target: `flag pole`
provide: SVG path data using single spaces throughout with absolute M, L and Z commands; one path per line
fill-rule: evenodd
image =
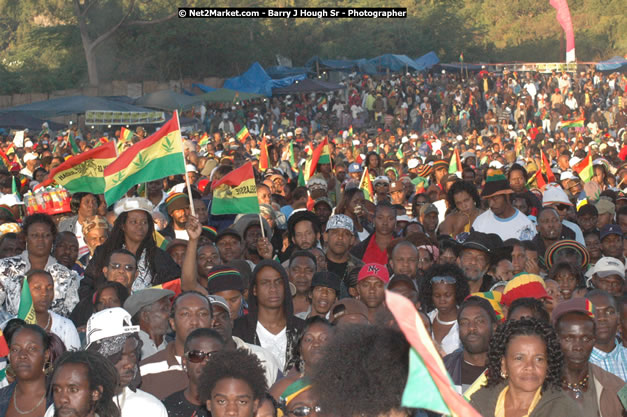
M 184 176 L 189 199 L 190 209 L 192 216 L 196 216 L 195 209 L 193 204 L 193 200 L 192 196 L 191 187 L 188 176 L 187 177 L 187 172 L 185 172 Z M 182 137 L 180 130 L 180 124 L 177 110 L 175 110 L 174 113 L 174 117 L 176 117 L 176 121 L 182 146 L 184 149 L 184 145 Z M 186 167 L 185 161 L 184 159 L 184 164 Z
M 265 239 L 265 231 L 264 229 L 262 217 L 260 213 L 258 213 L 260 223 L 261 233 L 263 238 Z

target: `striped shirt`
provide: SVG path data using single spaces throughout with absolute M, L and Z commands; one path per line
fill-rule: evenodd
M 615 347 L 611 352 L 607 353 L 600 350 L 595 347 L 593 349 L 589 361 L 590 362 L 615 375 L 627 382 L 627 348 L 617 343 Z

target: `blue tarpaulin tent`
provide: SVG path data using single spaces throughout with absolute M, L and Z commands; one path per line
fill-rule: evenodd
M 308 74 L 312 72 L 306 67 L 295 67 L 277 66 L 265 68 L 265 70 L 271 78 L 276 79 L 303 74 Z
M 414 60 L 415 64 L 416 64 L 420 71 L 427 70 L 440 62 L 440 61 L 435 52 L 432 51 Z
M 595 68 L 599 71 L 615 71 L 622 72 L 627 71 L 627 59 L 619 56 L 615 56 L 605 61 L 600 62 L 596 64 Z
M 288 94 L 293 94 L 334 91 L 344 89 L 345 87 L 339 84 L 331 82 L 315 79 L 304 79 L 306 80 L 299 81 L 289 86 L 273 89 L 273 95 Z
M 302 80 L 306 78 L 305 74 L 298 75 L 274 80 L 270 78 L 270 77 L 259 63 L 255 61 L 245 73 L 239 76 L 231 78 L 225 81 L 223 87 L 228 89 L 245 92 L 260 94 L 270 97 L 272 94 L 272 88 L 284 87 L 292 84 L 297 80 Z
M 387 54 L 370 59 L 368 62 L 373 65 L 382 72 L 388 70 L 392 72 L 397 72 L 409 70 L 422 70 L 416 64 L 414 60 L 405 55 Z
M 365 59 L 349 60 L 334 60 L 322 59 L 317 56 L 314 56 L 304 65 L 315 73 L 316 70 L 323 71 L 335 71 L 352 72 L 354 71 L 367 74 L 377 74 L 377 67 Z

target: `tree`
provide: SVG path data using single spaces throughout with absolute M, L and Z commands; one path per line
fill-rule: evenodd
M 173 18 L 177 15 L 176 11 L 164 17 L 151 20 L 128 20 L 134 11 L 137 0 L 131 0 L 116 23 L 100 34 L 92 35 L 89 25 L 90 21 L 90 12 L 100 0 L 73 0 L 73 7 L 75 16 L 77 19 L 87 66 L 89 83 L 92 85 L 98 85 L 99 81 L 97 58 L 96 49 L 105 41 L 113 36 L 123 25 L 130 26 L 151 25 L 161 23 Z

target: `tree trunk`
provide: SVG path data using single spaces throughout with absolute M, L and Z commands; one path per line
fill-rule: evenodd
M 99 82 L 97 63 L 96 54 L 93 53 L 93 48 L 85 48 L 85 56 L 87 64 L 89 83 L 92 86 L 98 86 Z

